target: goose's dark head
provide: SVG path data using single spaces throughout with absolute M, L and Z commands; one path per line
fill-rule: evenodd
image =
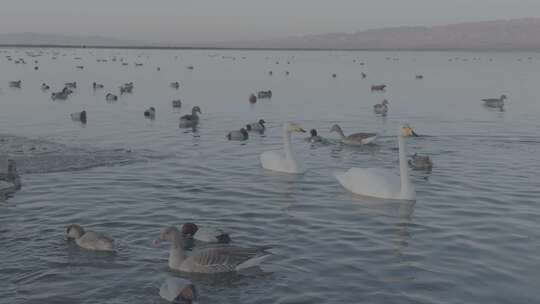
M 192 223 L 184 223 L 182 227 L 182 235 L 187 236 L 193 236 L 198 231 L 198 227 L 196 224 Z
M 264 119 L 260 119 L 259 122 L 260 126 L 261 124 L 263 127 L 266 122 Z
M 310 133 L 312 137 L 316 137 L 318 135 L 316 129 L 312 129 L 311 128 Z

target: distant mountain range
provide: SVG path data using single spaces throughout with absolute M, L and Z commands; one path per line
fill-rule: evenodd
M 488 50 L 502 50 L 529 49 L 540 50 L 540 18 L 529 18 L 527 19 L 520 19 L 465 23 L 441 26 L 427 27 L 400 27 L 369 30 L 352 33 L 335 33 L 281 38 L 265 41 L 253 42 L 242 44 L 249 47 L 274 48 L 329 49 L 355 49 L 378 50 L 408 49 L 415 50 Z
M 278 38 L 267 40 L 193 43 L 155 43 L 125 40 L 96 36 L 77 37 L 58 35 L 48 35 L 27 33 L 21 34 L 0 34 L 0 45 L 28 45 L 89 46 L 134 47 L 138 46 L 147 47 L 228 48 L 295 49 L 335 49 L 394 50 L 399 49 L 422 50 L 540 50 L 540 18 L 528 18 L 526 19 L 517 19 L 463 23 L 450 25 L 429 27 L 400 27 L 368 30 L 351 33 L 334 33 Z

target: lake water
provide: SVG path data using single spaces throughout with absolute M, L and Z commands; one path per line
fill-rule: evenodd
M 0 58 L 0 150 L 18 161 L 24 187 L 0 205 L 0 303 L 164 303 L 157 294 L 161 283 L 168 275 L 192 278 L 200 292 L 203 303 L 540 303 L 540 137 L 540 53 L 257 51 L 66 49 L 3 49 Z M 167 266 L 168 248 L 151 245 L 163 226 L 191 222 L 228 230 L 236 246 L 272 245 L 274 256 L 263 265 L 264 274 L 201 276 L 170 272 Z M 431 172 L 411 171 L 417 191 L 417 203 L 370 199 L 347 193 L 332 175 L 334 171 L 357 167 L 381 167 L 398 170 L 396 130 L 406 121 L 423 137 L 408 139 L 409 152 L 432 156 L 435 165 Z M 293 135 L 294 148 L 309 170 L 304 175 L 292 176 L 262 170 L 258 157 L 263 151 L 281 149 L 281 123 L 294 120 L 306 129 L 316 128 L 323 137 L 338 139 L 329 129 L 336 122 L 348 133 L 371 130 L 380 134 L 376 145 L 357 148 L 337 144 L 309 145 L 302 135 Z M 114 256 L 83 251 L 65 240 L 65 227 L 73 222 L 112 235 L 119 245 Z M 244 143 L 226 141 L 226 133 L 263 117 L 269 124 L 265 136 L 253 135 Z M 68 81 L 77 81 L 78 87 L 67 101 L 54 101 L 39 86 L 45 81 L 56 92 Z M 195 104 L 203 110 L 197 132 L 178 128 L 178 116 L 188 113 Z M 135 91 L 110 104 L 103 98 L 108 91 L 117 94 L 119 85 L 133 81 Z M 480 99 L 508 95 L 504 111 L 485 108 Z M 248 94 L 271 88 L 274 98 L 249 105 Z M 372 105 L 388 98 L 390 111 L 385 118 L 373 114 Z M 70 120 L 70 113 L 86 109 L 89 122 L 85 125 Z M 370 85 L 386 83 L 389 87 L 385 93 L 370 93 Z M 156 120 L 145 119 L 142 112 L 150 106 L 156 107 Z M 22 79 L 22 89 L 8 88 L 8 81 Z M 171 100 L 181 98 L 182 110 L 173 110 Z M 26 65 L 6 60 L 5 55 L 25 59 Z M 105 84 L 105 90 L 92 91 L 93 81 Z M 179 91 L 169 87 L 172 81 L 180 81 Z M 26 52 L 44 52 L 33 59 Z

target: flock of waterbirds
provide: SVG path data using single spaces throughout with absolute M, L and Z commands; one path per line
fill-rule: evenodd
M 235 272 L 258 266 L 271 255 L 267 246 L 247 248 L 229 244 L 231 240 L 230 236 L 223 231 L 200 227 L 193 223 L 185 223 L 181 229 L 171 225 L 162 229 L 154 245 L 163 241 L 171 242 L 168 265 L 173 270 L 191 273 L 212 273 Z M 344 188 L 354 193 L 371 197 L 412 201 L 416 200 L 416 190 L 409 177 L 409 168 L 420 170 L 431 170 L 434 164 L 429 156 L 416 153 L 410 157 L 407 153 L 406 138 L 419 136 L 409 124 L 402 124 L 397 133 L 399 152 L 399 176 L 377 168 L 352 168 L 344 172 L 339 172 L 334 175 Z M 292 133 L 307 133 L 300 125 L 293 122 L 284 122 L 282 130 L 283 150 L 263 152 L 260 156 L 260 162 L 264 169 L 291 174 L 303 174 L 306 170 L 301 159 L 295 155 L 291 138 Z M 68 226 L 66 233 L 68 238 L 84 249 L 102 251 L 115 251 L 114 240 L 109 236 L 100 232 L 87 231 L 78 224 Z M 329 130 L 338 134 L 339 140 L 333 140 L 320 136 L 316 129 L 311 129 L 306 140 L 312 144 L 340 144 L 352 146 L 375 145 L 378 133 L 366 132 L 346 135 L 340 125 L 334 124 Z M 191 281 L 178 278 L 168 278 L 160 291 L 160 295 L 167 300 L 191 302 L 197 298 L 197 292 Z M 244 141 L 249 139 L 249 134 L 253 132 L 261 134 L 267 131 L 265 119 L 261 119 L 255 122 L 248 122 L 238 130 L 231 131 L 224 136 L 229 140 Z M 179 117 L 179 128 L 198 128 L 202 112 L 199 106 L 193 106 L 190 113 Z M 50 94 L 51 100 L 67 100 L 78 87 L 77 81 L 66 82 L 60 90 Z M 107 92 L 104 97 L 107 102 L 118 101 L 118 95 L 132 94 L 135 86 L 133 82 L 128 82 L 118 86 L 118 92 Z M 482 100 L 485 106 L 503 110 L 506 95 L 502 95 L 498 98 L 487 98 Z M 272 90 L 262 90 L 249 96 L 248 101 L 253 104 L 262 99 L 272 99 Z M 373 110 L 376 115 L 386 116 L 389 110 L 389 101 L 385 99 L 373 106 Z M 86 124 L 88 120 L 87 110 L 82 111 L 70 114 L 72 120 Z M 156 119 L 156 108 L 151 106 L 142 112 L 144 117 L 150 119 Z M 22 89 L 24 85 L 20 79 L 8 82 L 8 87 Z M 112 57 L 108 59 L 97 59 L 98 62 L 119 61 L 123 65 L 129 65 L 123 58 Z M 375 92 L 388 90 L 386 84 L 371 85 L 371 91 Z M 14 60 L 10 54 L 4 57 L 16 64 L 26 64 L 26 60 L 22 58 Z M 90 85 L 94 91 L 104 90 L 105 84 L 94 82 Z M 179 98 L 171 101 L 172 108 L 182 108 L 182 102 Z M 176 81 L 169 84 L 172 89 L 177 90 L 182 86 Z M 44 54 L 27 52 L 28 56 L 35 58 Z M 43 82 L 41 90 L 50 91 L 51 87 Z M 424 75 L 416 74 L 415 79 L 420 80 L 424 79 Z M 38 60 L 34 60 L 35 70 L 39 69 Z M 366 80 L 367 74 L 362 72 L 361 78 Z M 55 52 L 52 60 L 59 56 L 59 52 Z M 84 69 L 83 65 L 76 65 L 76 69 Z M 213 245 L 200 246 L 201 242 Z M 330 76 L 335 79 L 338 75 L 334 73 Z M 268 71 L 268 75 L 273 75 L 273 71 Z M 284 75 L 289 75 L 290 71 L 285 71 Z M 386 60 L 399 60 L 394 57 Z M 194 70 L 193 65 L 187 69 Z M 142 62 L 134 65 L 141 66 Z M 448 61 L 458 60 L 453 58 Z

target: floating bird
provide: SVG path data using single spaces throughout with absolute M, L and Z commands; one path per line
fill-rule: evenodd
M 171 87 L 178 90 L 180 85 L 179 82 L 172 82 L 170 85 Z
M 119 98 L 115 95 L 111 93 L 107 93 L 109 94 L 106 94 L 106 100 L 109 101 L 117 101 L 118 99 Z
M 305 139 L 311 143 L 318 143 L 323 141 L 323 138 L 320 136 L 318 134 L 316 129 L 311 129 L 310 132 L 310 137 L 309 137 Z
M 386 89 L 386 85 L 382 84 L 383 85 L 373 85 L 372 84 L 371 89 L 372 93 L 374 91 L 384 91 Z
M 388 111 L 388 102 L 385 98 L 380 104 L 376 104 L 373 106 L 375 114 L 380 114 L 385 115 Z
M 125 84 L 121 86 L 120 87 L 120 94 L 129 93 L 131 94 L 134 86 L 132 82 L 130 82 Z
M 160 297 L 169 302 L 181 304 L 182 303 L 190 304 L 195 302 L 198 298 L 198 292 L 193 283 L 189 280 L 181 278 L 175 277 L 168 277 L 163 284 L 160 289 L 159 293 Z
M 269 247 L 253 248 L 245 248 L 227 245 L 217 245 L 193 250 L 189 256 L 184 248 L 184 239 L 181 232 L 174 226 L 170 226 L 161 230 L 159 239 L 155 241 L 156 245 L 163 241 L 167 241 L 172 243 L 169 255 L 168 265 L 171 269 L 189 273 L 201 273 L 212 274 L 219 273 L 234 272 L 249 268 L 256 267 L 272 255 L 266 251 Z
M 417 155 L 416 152 L 408 162 L 411 167 L 416 170 L 431 170 L 433 166 L 432 159 L 428 156 L 423 156 Z
M 66 100 L 68 98 L 69 94 L 70 93 L 62 91 L 60 92 L 54 92 L 51 94 L 51 98 L 54 100 Z
M 265 132 L 266 129 L 265 124 L 266 123 L 264 119 L 261 119 L 257 122 L 251 123 L 246 125 L 246 129 L 249 131 L 253 131 L 261 133 Z
M 257 94 L 257 98 L 261 99 L 265 99 L 266 98 L 271 99 L 272 97 L 272 91 L 270 90 L 266 91 L 259 91 Z
M 307 132 L 297 124 L 291 122 L 283 124 L 283 140 L 284 152 L 272 151 L 263 152 L 260 157 L 262 167 L 269 170 L 287 173 L 300 174 L 306 172 L 302 164 L 297 161 L 295 154 L 292 148 L 291 137 L 291 133 L 296 132 L 300 132 L 304 133 Z
M 185 115 L 181 117 L 180 118 L 180 122 L 179 127 L 182 128 L 196 127 L 197 126 L 199 122 L 199 118 L 197 114 L 197 113 L 201 114 L 201 110 L 198 106 L 194 106 L 192 109 L 192 114 L 190 115 Z
M 144 111 L 144 117 L 152 119 L 156 118 L 155 117 L 156 112 L 154 107 L 150 107 L 150 108 Z
M 81 123 L 86 124 L 87 122 L 87 112 L 84 110 L 80 112 L 77 112 L 70 114 L 72 120 L 75 121 L 80 121 Z
M 185 238 L 192 238 L 198 241 L 209 243 L 229 243 L 231 240 L 229 234 L 220 229 L 213 229 L 206 227 L 200 227 L 193 223 L 186 223 L 182 225 L 182 233 Z
M 344 188 L 356 194 L 386 199 L 410 200 L 412 201 L 416 200 L 416 192 L 414 186 L 411 182 L 408 167 L 406 146 L 404 131 L 408 127 L 402 127 L 398 133 L 400 176 L 395 175 L 393 172 L 378 168 L 352 168 L 345 172 L 336 173 L 335 176 Z
M 50 86 L 46 85 L 48 84 L 42 83 L 41 88 L 41 90 L 45 91 L 50 89 Z
M 20 80 L 16 81 L 10 81 L 9 83 L 9 87 L 16 88 L 21 88 L 22 81 Z
M 74 239 L 76 244 L 81 247 L 86 249 L 100 251 L 114 251 L 114 242 L 112 238 L 104 234 L 96 232 L 90 231 L 85 231 L 81 226 L 76 224 L 73 224 L 67 227 L 67 239 Z
M 424 78 L 423 75 L 416 75 L 415 78 L 419 80 Z
M 75 88 L 77 87 L 77 83 L 75 82 L 67 82 L 66 84 L 65 82 L 65 87 L 68 88 Z
M 93 89 L 95 90 L 104 88 L 104 85 L 103 84 L 99 84 L 95 82 L 93 82 Z
M 249 102 L 253 104 L 256 103 L 257 99 L 257 97 L 253 94 L 251 94 L 249 98 Z
M 172 103 L 172 107 L 175 108 L 181 108 L 182 104 L 181 100 L 179 99 L 177 100 L 173 100 Z
M 331 129 L 330 132 L 337 132 L 341 137 L 342 144 L 343 143 L 349 145 L 363 145 L 372 143 L 377 137 L 377 133 L 357 133 L 346 136 L 345 135 L 341 128 L 338 124 L 334 124 Z
M 491 107 L 498 108 L 502 108 L 504 105 L 504 100 L 507 99 L 507 96 L 503 94 L 503 95 L 500 96 L 500 98 L 492 98 L 482 99 L 482 100 L 486 106 Z
M 239 129 L 241 130 L 237 130 L 229 132 L 227 135 L 228 140 L 236 140 L 243 141 L 248 139 L 249 137 L 247 130 L 244 128 Z

